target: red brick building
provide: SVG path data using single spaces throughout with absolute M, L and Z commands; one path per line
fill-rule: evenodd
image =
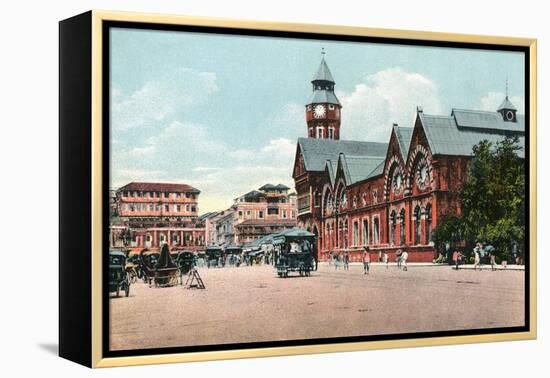
M 332 252 L 350 252 L 351 261 L 359 261 L 363 246 L 369 245 L 375 259 L 379 251 L 387 251 L 391 260 L 399 247 L 408 251 L 410 261 L 431 261 L 437 256 L 431 234 L 445 215 L 461 213 L 459 194 L 466 179 L 473 146 L 483 140 L 495 142 L 509 135 L 516 135 L 524 147 L 525 130 L 524 119 L 507 97 L 496 112 L 454 109 L 449 116 L 427 115 L 419 107 L 413 127 L 393 125 L 388 143 L 339 140 L 341 107 L 333 91 L 335 83 L 323 58 L 317 75 L 313 78 L 314 95 L 306 107 L 306 118 L 308 137 L 298 139 L 293 172 L 298 199 L 298 221 L 300 226 L 318 235 L 319 259 L 327 260 Z M 333 133 L 322 131 L 312 133 L 312 118 L 318 125 L 337 125 Z M 331 106 L 338 111 L 338 121 L 334 124 L 334 113 L 329 112 Z
M 132 182 L 116 190 L 115 199 L 115 216 L 112 217 L 110 238 L 112 247 L 120 247 L 157 249 L 165 243 L 174 248 L 197 249 L 204 246 L 205 234 L 204 224 L 198 220 L 198 199 L 200 191 L 186 184 L 156 183 Z

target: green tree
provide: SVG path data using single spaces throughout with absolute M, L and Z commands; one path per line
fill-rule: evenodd
M 436 232 L 437 240 L 456 241 L 456 235 L 462 235 L 467 247 L 471 247 L 478 241 L 493 245 L 496 249 L 497 257 L 501 260 L 510 258 L 514 246 L 518 246 L 522 251 L 525 238 L 525 161 L 517 153 L 520 148 L 517 137 L 508 137 L 494 144 L 487 141 L 479 142 L 473 149 L 473 158 L 470 165 L 468 178 L 460 195 L 462 212 L 460 216 L 450 216 L 439 225 Z

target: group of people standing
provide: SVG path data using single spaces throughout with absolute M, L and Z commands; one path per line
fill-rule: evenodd
M 494 249 L 484 250 L 483 243 L 477 242 L 473 250 L 473 258 L 474 270 L 482 270 L 481 260 L 484 254 L 488 254 L 492 272 L 493 271 L 496 271 L 496 257 L 494 251 Z M 461 263 L 462 263 L 464 256 L 460 250 L 456 249 L 453 253 L 452 258 L 455 265 L 455 269 L 458 270 Z M 504 263 L 503 262 L 503 266 L 506 267 Z
M 341 264 L 344 270 L 349 270 L 349 264 L 350 258 L 349 253 L 350 252 L 346 251 L 341 254 L 336 254 L 334 251 L 331 256 L 331 262 L 334 263 L 335 269 L 336 271 Z M 396 261 L 398 269 L 403 269 L 401 270 L 407 271 L 407 265 L 408 253 L 401 249 L 396 250 Z M 368 275 L 370 273 L 371 255 L 369 246 L 365 246 L 363 249 L 362 261 L 363 263 L 364 275 Z M 389 257 L 387 251 L 379 251 L 378 256 L 378 263 L 384 263 L 387 270 L 389 266 Z

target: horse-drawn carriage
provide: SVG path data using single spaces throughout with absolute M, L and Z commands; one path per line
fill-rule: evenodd
M 222 248 L 218 246 L 210 246 L 206 248 L 205 253 L 207 262 L 207 266 L 208 268 L 215 267 L 220 267 L 224 266 L 224 252 Z
M 167 244 L 163 244 L 159 258 L 155 265 L 154 270 L 154 277 L 153 282 L 156 287 L 164 287 L 177 285 L 179 282 L 179 271 L 178 267 L 174 262 L 170 254 L 169 248 Z
M 119 296 L 121 290 L 125 292 L 125 296 L 128 297 L 130 290 L 130 283 L 126 269 L 126 256 L 125 252 L 112 250 L 113 251 L 109 251 L 109 293 L 116 293 L 117 298 Z
M 317 270 L 316 238 L 315 234 L 299 229 L 292 229 L 280 233 L 273 236 L 274 258 L 276 271 L 279 277 L 288 277 L 289 272 L 299 272 L 299 276 L 310 276 L 311 272 Z
M 231 266 L 235 266 L 237 267 L 241 265 L 242 259 L 243 250 L 242 247 L 234 245 L 229 245 L 224 248 L 224 261 L 228 263 Z
M 196 265 L 196 258 L 194 253 L 190 251 L 180 251 L 177 255 L 175 262 L 178 268 L 180 277 L 180 284 L 182 281 L 182 277 L 190 272 Z
M 160 257 L 160 253 L 145 249 L 140 252 L 139 270 L 140 272 L 139 274 L 143 281 L 151 286 L 155 276 L 155 267 Z
M 171 286 L 178 283 L 179 271 L 170 254 L 169 247 L 165 244 L 161 249 L 161 253 L 144 249 L 140 252 L 139 273 L 144 282 L 150 286 L 161 287 Z

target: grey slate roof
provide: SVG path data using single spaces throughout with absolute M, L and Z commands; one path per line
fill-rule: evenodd
M 307 171 L 324 171 L 327 160 L 337 162 L 341 153 L 347 156 L 367 156 L 384 158 L 387 150 L 387 143 L 337 140 L 325 139 L 305 138 L 299 138 L 298 143 L 304 159 L 305 167 Z
M 321 103 L 326 103 L 333 104 L 341 106 L 340 102 L 336 96 L 333 91 L 325 90 L 314 90 L 309 100 L 308 104 Z
M 414 128 L 408 127 L 400 127 L 394 124 L 393 128 L 395 132 L 397 139 L 402 155 L 404 161 L 406 161 L 408 154 L 410 144 Z
M 321 61 L 320 65 L 315 75 L 312 80 L 313 81 L 328 81 L 334 83 L 334 80 L 331 73 L 329 68 L 325 61 L 324 56 Z
M 272 190 L 276 189 L 276 186 L 270 183 L 268 183 L 259 188 L 259 190 Z
M 465 127 L 481 129 L 485 131 L 496 131 L 511 132 L 524 133 L 525 129 L 524 115 L 517 115 L 517 122 L 508 122 L 504 121 L 502 116 L 499 112 L 466 110 L 458 109 L 453 109 L 451 116 L 455 117 L 457 127 Z
M 511 102 L 508 97 L 507 95 L 501 104 L 498 108 L 497 111 L 500 111 L 504 109 L 517 110 L 517 109 Z
M 347 185 L 353 184 L 373 176 L 373 171 L 385 162 L 385 157 L 359 156 L 355 156 L 340 154 L 339 161 L 343 169 Z
M 473 147 L 484 139 L 494 143 L 501 140 L 507 135 L 518 135 L 520 145 L 524 148 L 525 142 L 524 131 L 520 133 L 520 128 L 524 123 L 519 121 L 520 116 L 518 116 L 518 123 L 513 125 L 513 132 L 511 132 L 511 127 L 499 125 L 495 117 L 501 117 L 499 113 L 474 111 L 458 110 L 454 109 L 451 116 L 428 115 L 421 112 L 418 113 L 423 126 L 432 154 L 467 156 L 471 156 Z M 517 155 L 524 157 L 524 150 L 520 150 Z M 488 122 L 486 125 L 482 121 Z
M 290 188 L 283 184 L 277 184 L 275 187 L 276 190 L 289 190 Z

